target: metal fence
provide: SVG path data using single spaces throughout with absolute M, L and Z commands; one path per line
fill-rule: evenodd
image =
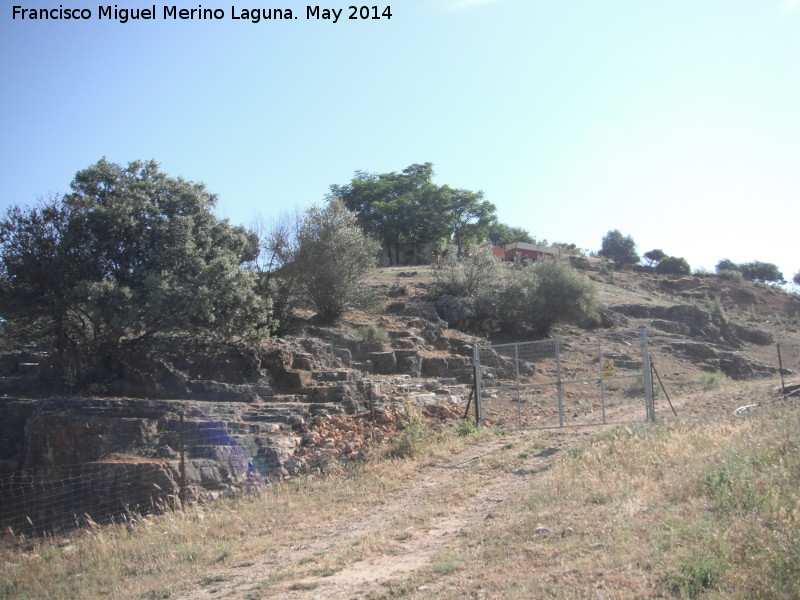
M 241 433 L 242 424 L 226 422 L 198 414 L 185 421 L 182 413 L 153 420 L 145 418 L 119 420 L 137 421 L 137 426 L 128 428 L 129 437 L 121 434 L 117 446 L 122 453 L 111 453 L 88 462 L 69 464 L 53 464 L 48 456 L 33 456 L 28 459 L 43 464 L 0 475 L 0 531 L 35 536 L 67 530 L 93 523 L 99 524 L 134 520 L 140 516 L 181 506 L 184 502 L 237 494 L 268 484 L 267 474 L 277 461 L 272 447 L 258 448 Z M 86 445 L 99 444 L 106 432 L 101 429 L 114 421 L 100 419 L 96 431 L 87 429 Z
M 653 392 L 647 333 L 644 328 L 581 336 L 474 348 L 477 412 L 479 422 L 521 429 L 553 428 L 610 424 L 654 419 Z

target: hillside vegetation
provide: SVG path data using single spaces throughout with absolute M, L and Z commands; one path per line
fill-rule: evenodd
M 800 456 L 796 434 L 800 413 L 795 405 L 784 400 L 742 417 L 731 416 L 733 407 L 774 398 L 765 384 L 732 385 L 682 398 L 677 407 L 682 414 L 688 402 L 703 412 L 701 418 L 668 419 L 657 425 L 617 428 L 594 432 L 475 433 L 461 426 L 459 432 L 424 433 L 416 452 L 393 458 L 376 457 L 360 467 L 321 479 L 305 478 L 272 487 L 259 496 L 141 519 L 136 523 L 96 528 L 64 539 L 38 540 L 27 548 L 3 547 L 2 598 L 236 598 L 490 598 L 796 598 L 800 592 L 800 506 L 795 492 L 800 481 Z
M 722 262 L 716 273 L 691 273 L 684 259 L 654 250 L 644 254 L 650 266 L 640 266 L 632 237 L 610 231 L 596 257 L 563 243 L 559 258 L 501 263 L 488 243 L 537 242 L 525 229 L 500 224 L 482 194 L 433 184 L 430 163 L 387 174 L 358 173 L 348 185 L 332 187 L 328 202 L 260 233 L 231 225 L 210 213 L 215 199 L 203 186 L 165 176 L 155 163 L 132 163 L 126 168 L 103 161 L 77 174 L 70 193 L 29 210 L 14 208 L 0 225 L 0 309 L 6 353 L 0 361 L 2 475 L 30 467 L 57 470 L 74 463 L 152 473 L 114 487 L 126 511 L 103 514 L 112 524 L 99 524 L 88 514 L 66 514 L 85 527 L 44 535 L 48 506 L 2 532 L 0 598 L 258 599 L 263 598 L 800 598 L 798 396 L 779 397 L 800 387 L 800 296 L 768 284 L 780 274 L 760 263 Z M 642 423 L 643 379 L 618 390 L 623 426 L 603 428 L 606 410 L 590 398 L 590 386 L 572 385 L 565 400 L 589 419 L 587 428 L 516 431 L 514 418 L 501 413 L 480 425 L 464 419 L 474 375 L 473 346 L 624 330 L 645 330 L 657 377 L 655 423 Z M 176 503 L 178 473 L 188 467 L 191 498 L 180 510 L 144 515 L 125 503 L 136 490 L 162 508 Z M 573 352 L 558 367 L 597 378 L 601 352 L 572 341 Z M 620 335 L 608 352 L 618 368 L 641 369 L 634 343 Z M 200 432 L 203 444 L 178 457 L 185 431 Z M 538 413 L 547 401 L 532 396 L 517 401 Z M 534 356 L 527 367 L 532 376 L 549 368 Z M 376 269 L 379 254 L 394 265 Z M 223 442 L 205 440 L 213 431 Z

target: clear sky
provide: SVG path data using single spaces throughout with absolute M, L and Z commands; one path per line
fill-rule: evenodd
M 339 21 L 306 20 L 306 5 L 293 0 L 185 3 L 176 6 L 223 9 L 223 20 L 164 20 L 162 8 L 175 2 L 155 4 L 157 19 L 124 23 L 98 18 L 98 0 L 0 0 L 0 208 L 33 202 L 49 193 L 66 192 L 74 173 L 104 157 L 116 162 L 155 158 L 168 174 L 202 182 L 219 197 L 218 214 L 237 224 L 250 224 L 257 213 L 267 220 L 292 207 L 304 208 L 322 200 L 331 184 L 347 184 L 355 171 L 396 172 L 413 163 L 433 162 L 438 184 L 484 191 L 504 222 L 528 229 L 534 235 L 596 251 L 609 228 L 634 236 L 640 254 L 655 247 L 711 270 L 719 259 L 775 262 L 789 279 L 800 269 L 800 0 L 397 0 L 377 6 L 391 6 L 391 19 L 350 21 L 347 1 L 318 6 L 342 11 Z M 58 8 L 91 10 L 90 20 L 12 20 L 12 6 Z M 299 19 L 254 22 L 230 17 L 245 8 L 291 8 Z M 119 8 L 149 7 L 153 4 L 118 0 Z

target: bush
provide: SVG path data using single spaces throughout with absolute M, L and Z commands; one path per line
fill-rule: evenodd
M 305 296 L 316 309 L 318 322 L 326 324 L 335 322 L 347 309 L 366 306 L 373 296 L 363 282 L 365 276 L 376 264 L 379 245 L 365 235 L 358 225 L 354 213 L 350 212 L 338 198 L 332 198 L 326 207 L 313 207 L 305 213 L 297 235 L 297 248 L 292 267 L 296 273 Z
M 591 314 L 596 304 L 595 288 L 590 280 L 576 271 L 566 262 L 555 260 L 540 260 L 530 264 L 522 265 L 512 270 L 508 282 L 500 296 L 499 307 L 502 329 L 509 331 L 524 327 L 541 336 L 547 336 L 554 325 L 559 322 L 577 321 Z
M 689 264 L 684 258 L 680 257 L 669 256 L 662 259 L 655 268 L 655 271 L 660 274 L 690 275 L 691 271 Z
M 727 379 L 726 375 L 720 370 L 701 374 L 697 377 L 697 381 L 701 388 L 706 391 L 715 389 L 719 387 L 720 383 Z
M 490 245 L 485 244 L 472 249 L 468 255 L 458 256 L 455 247 L 449 247 L 445 258 L 439 264 L 434 267 L 434 292 L 437 297 L 446 294 L 460 298 L 476 298 L 490 296 L 493 284 L 497 282 L 500 269 L 500 264 L 497 258 L 492 253 Z
M 737 270 L 721 270 L 717 272 L 717 276 L 721 279 L 736 281 L 741 282 L 745 280 L 741 272 Z
M 358 331 L 359 337 L 364 341 L 373 342 L 386 342 L 389 338 L 387 331 L 382 327 L 374 325 L 366 325 L 359 328 Z

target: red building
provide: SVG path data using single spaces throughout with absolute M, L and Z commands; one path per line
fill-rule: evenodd
M 554 258 L 560 255 L 560 248 L 554 247 L 542 246 L 519 242 L 515 242 L 504 247 L 504 251 L 503 260 L 508 261 L 513 261 L 516 259 L 536 260 L 540 258 Z

